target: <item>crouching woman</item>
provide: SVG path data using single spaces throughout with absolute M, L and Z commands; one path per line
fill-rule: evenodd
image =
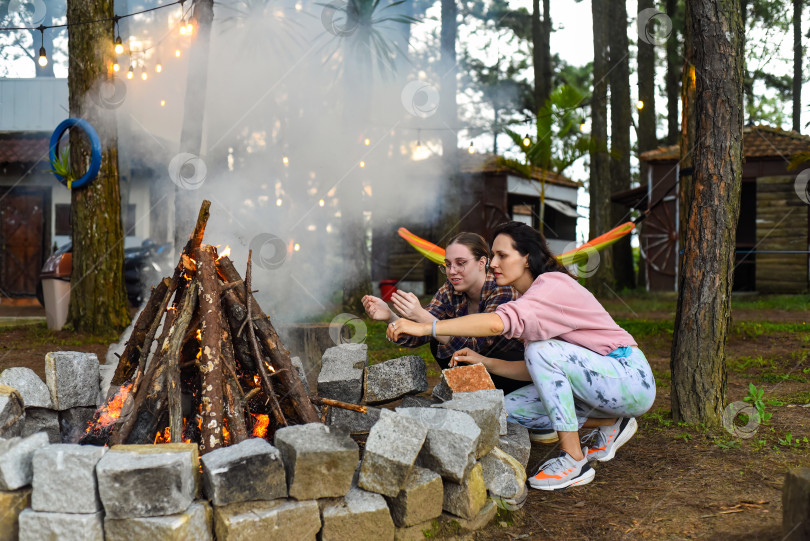
M 634 435 L 637 427 L 635 419 L 651 407 L 655 397 L 655 383 L 650 366 L 631 335 L 618 326 L 593 295 L 576 281 L 552 255 L 542 234 L 522 223 L 510 222 L 495 230 L 491 267 L 498 285 L 512 285 L 520 295 L 518 299 L 499 306 L 493 314 L 477 314 L 425 324 L 402 319 L 388 325 L 389 338 L 396 339 L 403 335 L 420 336 L 485 336 L 502 335 L 507 338 L 520 338 L 526 344 L 525 363 L 509 363 L 489 358 L 482 361 L 490 372 L 514 379 L 522 379 L 533 383 L 505 396 L 505 405 L 510 419 L 532 429 L 554 429 L 559 437 L 561 450 L 559 456 L 545 462 L 529 480 L 531 487 L 543 490 L 555 490 L 589 483 L 596 474 L 588 463 L 595 460 L 606 462 Z M 586 439 L 592 445 L 580 447 L 579 431 L 582 427 L 593 429 Z M 480 362 L 459 353 L 454 362 Z

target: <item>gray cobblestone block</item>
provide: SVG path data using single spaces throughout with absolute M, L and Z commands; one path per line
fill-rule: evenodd
M 315 501 L 276 500 L 269 502 L 243 502 L 215 508 L 214 513 L 215 533 L 217 541 L 285 541 L 292 539 L 299 541 L 314 541 L 321 528 L 321 520 L 318 505 Z
M 39 432 L 43 432 L 47 434 L 50 443 L 60 443 L 61 441 L 58 412 L 50 409 L 36 407 L 26 408 L 25 415 L 25 419 L 22 434 L 23 437 Z
M 514 458 L 526 469 L 531 451 L 531 444 L 528 429 L 519 424 L 518 423 L 507 423 L 507 434 L 499 437 L 498 447 Z
M 38 449 L 33 455 L 33 490 L 31 506 L 35 511 L 66 513 L 94 513 L 102 509 L 99 497 L 95 473 L 95 467 L 107 451 L 107 447 L 71 444 L 57 444 Z
M 286 475 L 280 451 L 261 438 L 252 438 L 235 445 L 215 450 L 201 457 L 203 472 L 203 485 L 205 493 L 215 506 L 254 500 L 270 500 L 287 497 Z
M 50 392 L 53 408 L 60 411 L 80 406 L 97 406 L 99 390 L 99 361 L 94 353 L 71 352 L 59 351 L 46 354 L 45 361 L 46 384 Z
M 209 541 L 213 540 L 212 527 L 212 511 L 207 501 L 196 501 L 185 512 L 177 514 L 157 517 L 143 517 L 120 519 L 106 518 L 104 522 L 105 541 Z
M 404 485 L 425 440 L 428 430 L 423 424 L 409 417 L 382 409 L 379 421 L 372 427 L 366 442 L 358 482 L 359 488 L 393 497 L 397 496 Z
M 452 514 L 465 519 L 472 519 L 478 514 L 487 502 L 487 492 L 480 463 L 476 463 L 464 480 L 460 483 L 444 480 L 444 492 L 443 509 Z
M 39 512 L 31 509 L 26 509 L 19 515 L 19 541 L 39 541 L 48 540 L 71 541 L 104 541 L 103 518 L 103 512 L 88 514 Z
M 52 408 L 52 402 L 50 392 L 45 384 L 34 371 L 29 368 L 23 367 L 14 367 L 4 370 L 0 375 L 0 385 L 6 385 L 18 390 L 23 400 L 25 408 L 35 407 L 42 408 Z
M 435 404 L 441 403 L 443 401 L 433 397 L 429 397 L 422 395 L 407 395 L 402 400 L 399 407 L 405 408 L 414 407 L 430 407 Z
M 396 497 L 386 497 L 392 516 L 397 527 L 401 528 L 420 524 L 438 517 L 441 513 L 443 504 L 443 485 L 441 477 L 435 472 L 428 469 L 415 466 L 411 471 L 405 484 Z
M 488 454 L 482 458 L 480 462 L 485 485 L 491 496 L 513 499 L 520 495 L 524 490 L 527 478 L 525 469 L 517 460 L 497 447 Z
M 21 436 L 23 432 L 25 420 L 25 412 L 23 399 L 18 391 L 12 387 L 4 385 L 0 385 L 0 438 L 12 438 Z
M 362 413 L 335 407 L 330 407 L 327 417 L 327 424 L 331 426 L 339 427 L 353 434 L 364 433 L 368 433 L 379 418 L 381 409 L 367 405 L 367 413 Z
M 111 518 L 126 518 L 170 515 L 184 512 L 191 505 L 195 495 L 195 474 L 192 468 L 192 451 L 167 449 L 162 452 L 156 452 L 153 447 L 167 447 L 159 446 L 126 446 L 126 450 L 113 448 L 98 462 L 96 469 L 100 497 L 107 515 Z
M 288 491 L 290 497 L 300 500 L 306 500 L 330 497 L 342 497 L 349 491 L 359 455 L 359 447 L 344 430 L 316 423 L 284 427 L 276 432 L 274 441 L 275 445 L 281 453 L 286 472 Z
M 322 358 L 322 365 L 317 382 L 318 394 L 323 397 L 358 404 L 362 399 L 364 370 L 368 363 L 368 353 L 366 344 L 347 343 L 327 349 Z
M 417 461 L 418 465 L 435 471 L 443 477 L 459 483 L 466 475 L 475 462 L 475 454 L 481 432 L 473 418 L 464 412 L 440 408 L 397 408 L 397 413 L 417 420 L 428 428 L 428 434 Z
M 30 484 L 33 476 L 33 456 L 37 450 L 49 444 L 48 437 L 45 433 L 41 432 L 23 438 L 17 437 L 6 440 L 0 441 L 0 490 L 7 491 L 15 490 Z
M 499 389 L 459 393 L 455 393 L 452 400 L 433 406 L 435 408 L 445 408 L 464 412 L 471 416 L 479 426 L 481 432 L 476 453 L 476 458 L 482 457 L 497 445 L 500 436 L 501 426 L 501 415 L 503 408 L 503 391 Z
M 476 515 L 470 518 L 462 518 L 449 513 L 443 513 L 440 521 L 443 523 L 449 523 L 454 530 L 462 532 L 470 532 L 483 529 L 493 521 L 497 515 L 498 508 L 494 501 L 488 500 L 486 503 Z
M 389 509 L 383 496 L 354 487 L 346 495 L 342 500 L 325 505 L 321 514 L 323 526 L 321 532 L 321 541 L 341 541 L 349 539 L 353 541 L 371 541 L 386 540 L 393 541 L 395 528 Z
M 409 355 L 367 367 L 365 374 L 364 389 L 366 402 L 372 404 L 389 402 L 410 394 L 425 392 L 428 388 L 426 367 L 424 359 L 419 356 Z

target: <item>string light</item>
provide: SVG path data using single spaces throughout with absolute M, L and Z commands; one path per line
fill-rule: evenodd
M 283 200 L 282 202 L 282 198 L 278 197 L 276 201 L 276 206 L 282 206 Z
M 290 165 L 289 164 L 289 158 L 286 156 L 285 155 L 282 159 L 283 164 L 286 166 Z
M 131 64 L 127 73 L 127 79 L 133 79 L 134 73 L 134 66 Z
M 44 27 L 40 25 L 39 29 L 41 33 L 41 46 L 39 51 L 39 55 L 38 62 L 39 66 L 44 67 L 48 65 L 48 61 L 46 53 L 44 46 Z
M 160 61 L 159 60 L 155 66 L 155 69 L 156 73 L 161 73 L 162 71 L 162 65 Z
M 472 140 L 468 148 L 468 152 L 469 154 L 473 154 L 475 153 L 475 149 Z
M 636 104 L 636 106 L 638 110 L 642 110 L 644 106 L 644 102 L 642 100 L 638 100 Z
M 361 168 L 365 168 L 366 164 L 364 161 L 360 161 L 359 165 Z
M 141 79 L 145 81 L 146 81 L 148 77 L 148 75 L 145 69 L 145 66 L 142 66 L 141 73 Z
M 370 140 L 369 138 L 365 138 L 363 143 L 364 143 L 365 146 L 370 146 Z
M 301 247 L 299 243 L 295 243 L 293 248 L 295 252 L 301 251 L 300 250 Z
M 180 49 L 176 49 L 175 52 L 175 57 L 179 57 L 178 58 L 181 56 L 181 52 Z
M 326 202 L 322 199 L 320 199 L 318 203 L 320 207 L 324 207 L 325 203 Z
M 113 71 L 115 72 L 119 72 L 120 70 L 120 66 L 118 62 L 116 61 L 115 61 L 112 66 Z
M 123 53 L 124 49 L 122 41 L 120 36 L 116 37 L 114 50 L 117 55 L 119 55 Z
M 524 147 L 528 147 L 531 145 L 531 141 L 528 135 L 527 135 L 523 138 L 522 143 Z
M 161 100 L 160 102 L 160 106 L 163 107 L 164 107 L 166 103 L 165 100 Z

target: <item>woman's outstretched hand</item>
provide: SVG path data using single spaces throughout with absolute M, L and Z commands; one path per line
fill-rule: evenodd
M 463 348 L 455 352 L 451 358 L 449 364 L 450 367 L 456 367 L 459 363 L 470 364 L 484 364 L 486 367 L 486 361 L 488 358 L 469 348 Z
M 381 299 L 377 297 L 369 295 L 365 295 L 361 300 L 365 310 L 368 315 L 372 320 L 381 321 L 389 321 L 392 316 L 392 312 L 386 303 Z
M 431 334 L 431 324 L 418 323 L 407 319 L 402 318 L 388 325 L 387 332 L 388 339 L 392 341 L 396 341 L 404 335 L 415 336 L 426 336 Z
M 402 317 L 414 321 L 425 322 L 428 320 L 432 320 L 432 316 L 425 310 L 422 307 L 417 296 L 413 293 L 403 291 L 398 289 L 391 297 L 392 304 Z

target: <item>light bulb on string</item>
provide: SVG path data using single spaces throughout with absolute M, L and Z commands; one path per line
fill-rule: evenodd
M 360 161 L 359 165 L 361 168 L 365 168 L 366 164 L 366 162 L 364 161 Z
M 115 40 L 115 44 L 114 49 L 116 54 L 119 55 L 123 53 L 124 49 L 121 37 L 117 36 Z
M 46 51 L 44 47 L 44 27 L 40 25 L 39 29 L 41 33 L 41 46 L 39 52 L 38 64 L 41 68 L 47 66 L 48 62 Z
M 155 66 L 155 69 L 156 73 L 161 73 L 162 71 L 162 65 L 160 61 L 159 60 Z
M 324 207 L 325 205 L 325 201 L 322 199 L 320 199 L 318 203 L 318 204 L 320 207 Z
M 145 81 L 148 79 L 148 75 L 144 65 L 143 67 L 142 65 L 141 74 L 141 78 L 144 82 Z
M 638 100 L 636 104 L 636 106 L 638 110 L 642 110 L 644 108 L 644 104 L 643 100 Z
M 473 154 L 475 153 L 475 149 L 472 140 L 468 148 L 468 152 L 469 154 Z
M 180 49 L 176 49 L 175 52 L 175 57 L 179 58 L 181 56 L 181 52 Z
M 112 68 L 114 72 L 119 72 L 120 70 L 120 66 L 118 62 L 117 61 L 113 63 Z
M 180 23 L 179 30 L 180 35 L 181 35 L 185 36 L 187 32 L 187 27 L 185 18 L 182 18 Z
M 282 198 L 278 197 L 276 201 L 276 206 L 282 206 L 283 200 L 282 202 Z
M 190 19 L 186 26 L 186 34 L 187 36 L 191 36 L 193 32 L 193 25 Z
M 370 146 L 370 140 L 369 138 L 365 138 L 363 142 L 365 146 Z
M 289 164 L 289 158 L 287 156 L 283 156 L 282 161 L 285 166 L 288 166 Z
M 160 106 L 163 107 L 164 107 L 166 103 L 165 100 L 161 100 L 160 102 Z
M 128 70 L 127 75 L 127 79 L 133 79 L 134 73 L 134 66 L 131 64 Z
M 531 145 L 531 141 L 528 135 L 527 135 L 523 138 L 522 143 L 524 147 L 528 147 Z

